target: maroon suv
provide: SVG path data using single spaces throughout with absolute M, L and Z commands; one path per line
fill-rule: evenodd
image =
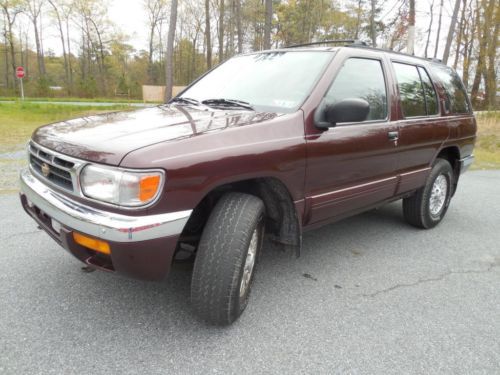
M 35 131 L 29 144 L 29 168 L 21 173 L 21 202 L 27 213 L 62 247 L 89 266 L 142 279 L 158 280 L 166 277 L 174 258 L 195 258 L 190 297 L 194 307 L 203 319 L 214 324 L 228 324 L 237 319 L 247 304 L 256 263 L 266 233 L 269 239 L 299 254 L 303 232 L 402 198 L 404 216 L 410 224 L 420 228 L 433 228 L 443 219 L 462 172 L 472 163 L 476 124 L 464 87 L 454 70 L 437 62 L 356 45 L 318 49 L 308 47 L 267 51 L 234 57 L 200 78 L 167 105 L 130 112 L 112 113 L 62 122 L 42 127 Z

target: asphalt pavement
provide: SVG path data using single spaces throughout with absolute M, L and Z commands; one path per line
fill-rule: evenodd
M 80 264 L 38 229 L 22 210 L 15 195 L 0 195 L 0 374 L 206 374 L 210 373 L 343 374 L 500 374 L 500 171 L 478 171 L 465 174 L 444 221 L 435 229 L 427 231 L 411 228 L 403 220 L 399 202 L 305 234 L 302 257 L 298 259 L 266 246 L 257 274 L 249 306 L 239 321 L 227 328 L 210 327 L 197 320 L 189 305 L 190 266 L 176 265 L 169 279 L 159 283 L 141 282 L 102 272 L 83 273 Z

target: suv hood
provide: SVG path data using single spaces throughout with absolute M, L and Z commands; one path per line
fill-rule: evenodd
M 77 158 L 105 164 L 116 165 L 129 153 L 135 150 L 161 142 L 172 141 L 203 135 L 208 132 L 223 131 L 231 128 L 259 123 L 278 117 L 277 113 L 257 112 L 242 110 L 220 110 L 174 105 L 164 105 L 134 111 L 116 112 L 75 119 L 43 126 L 34 132 L 32 139 L 38 144 L 61 153 Z

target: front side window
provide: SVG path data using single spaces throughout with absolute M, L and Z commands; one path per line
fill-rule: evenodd
M 360 58 L 351 58 L 346 61 L 337 75 L 325 98 L 327 102 L 333 104 L 346 99 L 362 99 L 367 101 L 371 107 L 366 121 L 381 120 L 386 119 L 388 110 L 387 107 L 387 95 L 384 75 L 381 62 L 377 60 Z
M 294 51 L 286 52 L 281 51 L 268 53 L 259 53 L 234 57 L 213 70 L 194 84 L 182 94 L 182 98 L 194 99 L 200 102 L 218 99 L 226 99 L 246 102 L 253 106 L 256 110 L 288 113 L 297 110 L 309 95 L 313 87 L 334 55 L 332 51 Z
M 454 70 L 444 65 L 433 64 L 433 70 L 441 82 L 447 94 L 447 101 L 446 105 L 447 109 L 450 113 L 457 114 L 470 113 L 469 103 L 467 99 L 467 95 L 460 78 Z
M 398 63 L 392 63 L 396 74 L 400 96 L 400 100 L 404 117 L 406 118 L 411 117 L 425 116 L 427 114 L 424 90 L 417 67 L 413 65 Z

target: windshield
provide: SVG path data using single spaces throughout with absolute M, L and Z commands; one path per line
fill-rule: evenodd
M 245 102 L 258 111 L 291 112 L 297 110 L 307 97 L 321 74 L 332 57 L 334 53 L 326 51 L 280 51 L 276 52 L 246 55 L 234 57 L 207 74 L 182 94 L 181 98 L 195 99 L 200 102 L 216 99 L 224 99 Z

